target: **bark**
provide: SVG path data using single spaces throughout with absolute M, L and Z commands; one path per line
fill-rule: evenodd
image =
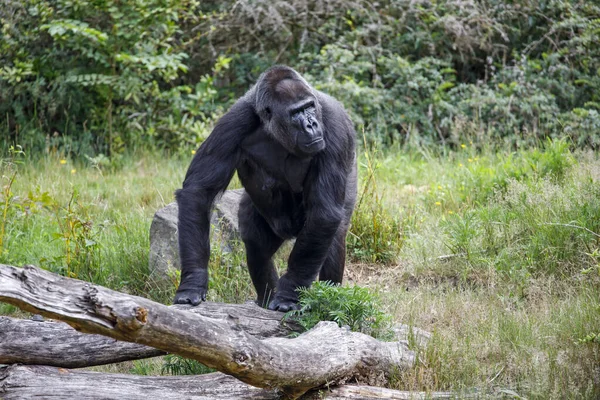
M 0 397 L 4 400 L 15 400 L 39 398 L 58 400 L 86 400 L 109 399 L 145 400 L 156 399 L 172 400 L 189 399 L 198 400 L 221 399 L 278 399 L 278 391 L 253 387 L 225 374 L 217 373 L 195 376 L 148 376 L 121 374 L 107 374 L 95 372 L 73 370 L 44 366 L 27 366 L 11 365 L 0 372 Z
M 280 395 L 276 390 L 262 389 L 248 385 L 230 376 L 220 373 L 214 373 L 197 376 L 167 376 L 163 377 L 117 374 L 108 374 L 86 371 L 76 371 L 60 368 L 41 366 L 23 366 L 13 365 L 0 370 L 0 398 L 5 400 L 37 398 L 50 398 L 56 400 L 77 400 L 116 399 L 141 400 L 156 399 L 172 400 L 187 399 L 191 400 L 226 399 L 279 399 Z M 381 399 L 408 400 L 450 398 L 454 397 L 449 393 L 438 392 L 430 393 L 408 392 L 365 386 L 344 385 L 330 391 L 326 390 L 314 391 L 302 396 L 304 400 L 325 398 L 329 400 L 354 399 Z
M 166 354 L 166 352 L 143 345 L 119 341 L 101 335 L 83 334 L 64 323 L 58 322 L 23 320 L 6 317 L 0 317 L 0 364 L 25 364 L 44 365 L 71 368 L 76 368 L 99 365 L 158 356 Z
M 105 336 L 92 334 L 83 334 L 64 323 L 52 321 L 39 321 L 16 319 L 8 317 L 0 317 L 0 364 L 9 364 L 16 363 L 54 366 L 68 368 L 78 368 L 153 357 L 166 354 L 167 352 L 139 344 L 119 341 Z M 173 308 L 201 315 L 208 318 L 225 321 L 229 320 L 234 321 L 239 328 L 251 335 L 259 338 L 288 336 L 293 333 L 301 333 L 301 327 L 289 320 L 282 320 L 284 313 L 264 309 L 253 303 L 239 304 L 207 303 L 199 307 L 179 305 L 170 306 Z
M 43 365 L 67 368 L 80 368 L 155 357 L 167 354 L 163 351 L 139 344 L 119 341 L 102 335 L 80 333 L 66 323 L 52 320 L 29 320 L 0 316 L 0 364 L 12 364 Z M 252 335 L 260 338 L 273 337 L 284 337 L 303 332 L 301 326 L 289 319 L 283 319 L 284 313 L 266 310 L 258 306 L 253 302 L 241 304 L 211 303 L 207 302 L 200 307 L 177 305 L 171 307 L 218 319 L 233 319 L 241 329 Z M 430 338 L 431 334 L 420 329 L 402 324 L 398 324 L 393 329 L 397 340 L 406 340 L 411 336 L 420 346 L 425 346 Z
M 311 389 L 355 379 L 360 382 L 381 383 L 387 374 L 412 366 L 415 356 L 403 342 L 380 342 L 369 336 L 339 328 L 335 323 L 322 322 L 310 331 L 292 339 L 280 338 L 259 339 L 239 328 L 235 321 L 214 319 L 165 306 L 140 297 L 127 295 L 88 283 L 55 275 L 32 266 L 21 268 L 0 264 L 0 300 L 13 304 L 25 310 L 64 321 L 82 332 L 101 334 L 119 340 L 143 344 L 199 361 L 257 387 L 280 390 L 287 397 L 296 398 Z

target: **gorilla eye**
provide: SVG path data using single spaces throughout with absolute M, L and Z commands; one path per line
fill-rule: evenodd
M 316 108 L 313 106 L 309 106 L 311 107 L 306 108 L 305 112 L 309 115 L 314 116 L 316 113 Z

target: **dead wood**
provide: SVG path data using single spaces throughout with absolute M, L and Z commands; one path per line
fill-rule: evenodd
M 7 317 L 0 317 L 0 364 L 10 364 L 15 363 L 35 365 L 44 365 L 68 368 L 78 368 L 153 357 L 166 354 L 166 352 L 144 345 L 116 340 L 105 336 L 93 334 L 82 334 L 67 324 L 56 321 L 38 321 L 18 319 Z M 284 313 L 263 309 L 254 303 L 238 304 L 210 303 L 206 301 L 200 308 L 187 305 L 175 305 L 170 307 L 201 315 L 208 318 L 225 321 L 234 321 L 238 327 L 256 338 L 282 337 L 301 332 L 301 327 L 290 320 L 283 320 Z
M 0 372 L 0 396 L 3 400 L 43 398 L 50 398 L 54 400 L 87 400 L 110 399 L 147 400 L 153 399 L 176 400 L 184 399 L 197 400 L 224 399 L 279 399 L 277 390 L 253 387 L 225 374 L 217 373 L 195 376 L 147 376 L 123 374 L 109 374 L 44 366 L 29 366 L 11 365 Z
M 280 395 L 276 390 L 256 388 L 227 375 L 218 372 L 199 376 L 165 376 L 161 377 L 102 373 L 42 366 L 23 366 L 13 365 L 0 370 L 0 398 L 5 400 L 37 398 L 51 398 L 55 400 L 67 400 L 76 399 L 81 400 L 112 399 L 144 400 L 153 399 L 175 400 L 184 399 L 194 400 L 225 399 L 257 399 L 272 400 L 279 399 Z M 375 399 L 409 400 L 453 398 L 452 394 L 442 392 L 426 393 L 401 391 L 367 386 L 343 385 L 331 390 L 324 389 L 307 393 L 302 399 L 308 400 L 325 398 L 329 400 L 354 399 L 370 400 Z
M 322 322 L 310 331 L 292 339 L 282 338 L 259 339 L 239 328 L 235 321 L 215 319 L 168 307 L 143 298 L 124 294 L 74 279 L 64 278 L 32 266 L 21 268 L 0 264 L 0 300 L 13 304 L 25 310 L 64 321 L 82 332 L 101 334 L 120 340 L 142 344 L 197 360 L 254 386 L 279 390 L 288 397 L 298 397 L 309 390 L 354 379 L 363 382 L 380 382 L 388 373 L 412 366 L 414 355 L 404 342 L 383 343 L 366 335 L 340 328 L 334 323 Z

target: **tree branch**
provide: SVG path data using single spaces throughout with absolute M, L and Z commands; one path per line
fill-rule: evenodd
M 14 363 L 52 366 L 68 368 L 78 368 L 153 357 L 164 355 L 167 352 L 139 344 L 119 341 L 105 336 L 93 334 L 83 334 L 64 323 L 53 321 L 33 321 L 0 316 L 0 364 L 10 364 Z M 302 332 L 302 327 L 290 320 L 283 320 L 284 313 L 264 309 L 251 302 L 244 304 L 231 304 L 206 302 L 200 307 L 193 307 L 189 305 L 174 305 L 169 307 L 201 315 L 208 318 L 224 321 L 230 320 L 235 322 L 238 327 L 251 335 L 259 338 L 274 337 L 283 337 Z
M 119 374 L 110 374 L 87 371 L 76 371 L 44 366 L 27 366 L 13 365 L 0 370 L 0 397 L 5 400 L 15 400 L 35 398 L 51 398 L 55 400 L 67 400 L 76 399 L 81 400 L 114 399 L 143 400 L 154 399 L 175 400 L 186 399 L 190 400 L 249 399 L 273 400 L 280 399 L 280 395 L 276 390 L 262 389 L 248 385 L 230 376 L 220 373 L 214 373 L 196 376 L 166 376 L 162 377 Z M 416 400 L 454 398 L 451 393 L 441 392 L 426 393 L 401 391 L 367 386 L 344 385 L 331 390 L 313 391 L 301 397 L 305 400 L 325 398 L 329 400 L 356 399 L 369 400 L 381 399 L 402 400 Z
M 259 339 L 240 329 L 234 320 L 222 321 L 171 308 L 143 298 L 124 294 L 74 279 L 64 278 L 32 266 L 21 268 L 0 264 L 0 300 L 13 304 L 25 310 L 65 321 L 76 329 L 88 333 L 97 333 L 120 340 L 142 344 L 197 360 L 208 366 L 231 375 L 253 386 L 278 389 L 288 397 L 295 398 L 312 389 L 353 379 L 363 382 L 379 382 L 392 371 L 412 366 L 415 357 L 404 342 L 384 343 L 366 335 L 339 328 L 335 323 L 321 322 L 314 329 L 293 339 L 277 338 Z

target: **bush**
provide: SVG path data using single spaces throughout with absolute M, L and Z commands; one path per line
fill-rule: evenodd
M 304 329 L 308 330 L 315 326 L 319 321 L 335 321 L 340 327 L 347 326 L 353 331 L 365 333 L 377 338 L 390 339 L 392 334 L 390 327 L 390 317 L 380 310 L 379 306 L 380 300 L 365 288 L 357 286 L 347 287 L 336 285 L 329 282 L 317 281 L 309 289 L 304 288 L 299 290 L 299 303 L 302 308 L 298 311 L 293 311 L 288 315 L 297 317 L 298 321 Z
M 570 136 L 576 145 L 598 147 L 600 96 L 600 18 L 600 6 L 592 2 L 569 0 L 506 2 L 497 0 L 416 2 L 407 0 L 375 3 L 359 0 L 269 2 L 253 1 L 193 2 L 186 0 L 127 2 L 76 0 L 7 0 L 0 5 L 2 32 L 0 36 L 0 133 L 11 138 L 6 144 L 22 144 L 28 150 L 57 150 L 93 156 L 99 152 L 111 156 L 137 146 L 160 146 L 175 149 L 197 146 L 211 129 L 213 121 L 273 63 L 287 63 L 309 76 L 312 84 L 338 97 L 345 104 L 359 129 L 364 126 L 369 133 L 368 143 L 389 144 L 408 141 L 458 145 L 463 139 L 459 121 L 472 121 L 481 140 L 508 143 L 514 148 L 550 137 Z

